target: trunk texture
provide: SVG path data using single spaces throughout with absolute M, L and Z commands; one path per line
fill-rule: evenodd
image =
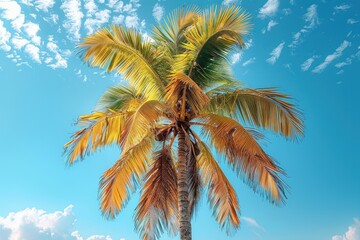
M 191 240 L 191 221 L 189 208 L 188 191 L 187 174 L 186 167 L 188 151 L 189 150 L 185 140 L 185 133 L 181 128 L 178 134 L 178 175 L 177 179 L 178 193 L 178 216 L 180 231 L 180 240 Z

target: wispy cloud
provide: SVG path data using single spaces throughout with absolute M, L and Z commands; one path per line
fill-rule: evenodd
M 351 18 L 347 20 L 347 24 L 354 24 L 360 22 L 354 19 L 351 19 Z
M 79 41 L 80 37 L 80 33 L 79 33 L 81 26 L 81 21 L 84 15 L 81 10 L 81 4 L 80 0 L 66 0 L 62 3 L 61 7 L 66 17 L 66 19 L 63 24 L 63 26 L 66 30 L 68 33 L 68 38 L 73 41 Z
M 332 240 L 359 240 L 360 238 L 360 222 L 358 218 L 354 218 L 354 223 L 348 227 L 348 230 L 342 235 L 336 235 L 332 237 Z
M 40 49 L 34 45 L 32 44 L 27 44 L 24 49 L 27 54 L 28 54 L 31 59 L 38 63 L 41 63 L 40 56 Z
M 31 239 L 44 240 L 53 239 L 66 240 L 70 239 L 83 240 L 85 239 L 81 236 L 78 231 L 74 231 L 74 225 L 76 221 L 76 217 L 73 212 L 73 206 L 71 204 L 63 210 L 47 213 L 46 211 L 34 208 L 29 208 L 16 212 L 11 212 L 5 217 L 0 217 L 0 239 L 8 239 L 12 240 L 27 239 Z M 112 240 L 111 236 L 97 235 L 93 235 L 87 238 L 87 240 Z
M 15 1 L 2 1 L 0 5 L 0 9 L 3 10 L 1 17 L 5 19 L 6 20 L 15 20 L 21 13 L 21 6 Z
M 298 46 L 300 44 L 302 40 L 301 38 L 303 34 L 318 26 L 319 24 L 319 20 L 317 10 L 317 5 L 313 4 L 307 8 L 307 12 L 305 13 L 304 18 L 305 24 L 302 29 L 301 29 L 293 35 L 293 40 L 289 46 L 289 47 L 294 48 Z
M 275 49 L 274 48 L 270 54 L 270 56 L 266 61 L 271 64 L 275 64 L 277 60 L 278 60 L 282 52 L 285 42 L 280 43 Z
M 263 19 L 267 17 L 270 17 L 275 15 L 280 5 L 279 0 L 268 0 L 265 4 L 259 11 L 259 12 L 258 16 Z
M 311 71 L 314 73 L 320 73 L 324 71 L 328 65 L 336 59 L 340 57 L 345 49 L 351 45 L 351 43 L 345 40 L 341 43 L 341 44 L 335 51 L 335 52 L 329 55 L 325 58 L 324 62 L 319 65 L 314 69 Z
M 244 67 L 251 64 L 255 62 L 256 58 L 254 57 L 253 57 L 249 59 L 242 64 L 243 67 L 244 65 Z
M 341 4 L 343 5 L 338 5 L 334 7 L 334 10 L 340 11 L 344 11 L 349 9 L 352 7 L 350 5 L 346 4 Z
M 317 59 L 317 56 L 312 56 L 312 57 L 308 59 L 302 64 L 301 63 L 301 67 L 302 71 L 308 71 L 308 70 L 311 66 L 315 60 L 316 57 Z
M 11 50 L 11 45 L 10 47 L 9 42 L 11 35 L 11 33 L 4 27 L 4 23 L 0 20 L 0 49 L 1 49 L 6 52 L 7 52 Z
M 247 223 L 251 226 L 259 229 L 264 230 L 264 229 L 255 219 L 248 217 L 244 217 L 246 216 L 242 217 L 241 216 L 241 220 L 245 221 Z
M 162 18 L 164 14 L 164 7 L 162 6 L 158 3 L 156 3 L 153 8 L 152 13 L 154 18 L 158 21 L 160 21 Z
M 271 31 L 271 29 L 275 26 L 279 24 L 275 21 L 273 20 L 272 20 L 271 19 L 267 25 L 266 29 L 263 29 L 262 32 L 264 34 L 267 32 Z
M 348 58 L 345 59 L 347 60 L 338 63 L 336 64 L 335 65 L 336 68 L 341 68 L 345 66 L 350 65 L 352 64 L 352 60 L 349 56 Z
M 93 16 L 90 17 L 85 20 L 84 25 L 87 30 L 87 34 L 91 34 L 95 32 L 94 31 L 100 28 L 104 23 L 108 23 L 110 18 L 110 11 L 109 9 L 105 9 L 100 11 L 95 12 Z
M 235 4 L 239 1 L 237 0 L 223 0 L 222 5 L 223 5 L 227 6 Z
M 241 60 L 242 56 L 242 52 L 236 52 L 238 53 L 233 53 L 235 54 L 231 55 L 230 59 L 230 63 L 233 65 L 236 64 Z

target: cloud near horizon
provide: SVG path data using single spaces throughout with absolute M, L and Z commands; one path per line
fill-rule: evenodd
M 358 218 L 354 218 L 353 220 L 354 222 L 353 224 L 349 226 L 347 231 L 342 235 L 334 235 L 331 240 L 360 240 L 360 221 Z
M 97 235 L 92 235 L 86 238 L 81 236 L 78 231 L 74 230 L 76 219 L 76 217 L 73 212 L 74 205 L 69 205 L 62 211 L 56 211 L 49 213 L 43 210 L 34 208 L 28 208 L 15 212 L 11 212 L 5 217 L 0 216 L 0 239 L 15 240 L 46 240 L 50 239 L 63 240 L 112 240 L 111 236 Z

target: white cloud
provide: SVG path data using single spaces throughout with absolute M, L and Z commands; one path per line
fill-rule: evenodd
M 304 27 L 297 32 L 293 35 L 293 41 L 287 46 L 293 48 L 294 48 L 299 45 L 302 41 L 301 37 L 303 34 L 308 32 L 319 25 L 319 22 L 317 10 L 317 5 L 313 4 L 307 8 L 307 11 L 304 16 L 305 23 Z
M 124 22 L 125 16 L 120 14 L 119 16 L 114 16 L 112 22 L 115 24 L 122 24 Z
M 35 61 L 39 63 L 41 63 L 39 52 L 40 52 L 39 48 L 32 44 L 27 44 L 24 49 L 27 54 Z
M 222 5 L 223 5 L 227 6 L 235 4 L 239 1 L 235 0 L 223 0 Z
M 46 46 L 49 51 L 55 54 L 55 58 L 56 62 L 51 64 L 49 64 L 52 61 L 48 62 L 48 65 L 48 66 L 54 69 L 63 68 L 67 68 L 67 60 L 63 58 L 59 51 L 60 51 L 58 46 L 56 42 L 55 43 L 52 36 L 49 36 L 47 45 Z
M 270 54 L 270 56 L 266 61 L 271 64 L 275 64 L 276 62 L 279 58 L 283 49 L 285 43 L 284 42 L 280 43 L 275 49 L 274 48 Z
M 244 67 L 253 63 L 256 59 L 257 58 L 253 57 L 249 59 L 242 64 L 243 67 L 244 65 Z
M 7 217 L 0 217 L 0 239 L 15 240 L 46 240 L 50 239 L 63 240 L 112 240 L 111 236 L 97 235 L 93 235 L 86 238 L 82 237 L 78 231 L 74 230 L 74 226 L 76 222 L 76 217 L 73 213 L 73 206 L 71 204 L 62 211 L 58 211 L 47 213 L 46 211 L 34 208 L 28 208 L 21 211 L 9 213 Z
M 11 24 L 12 28 L 18 32 L 20 32 L 21 27 L 24 25 L 25 17 L 25 15 L 23 14 L 19 14 L 17 18 L 11 22 Z
M 319 22 L 317 10 L 317 5 L 315 4 L 313 4 L 309 7 L 308 8 L 306 14 L 304 16 L 305 22 L 309 24 L 305 26 L 305 28 L 310 29 L 315 27 L 320 24 L 319 23 Z
M 360 223 L 359 219 L 355 218 L 354 219 L 354 223 L 350 226 L 348 228 L 347 233 L 346 231 L 344 235 L 336 235 L 332 237 L 332 240 L 360 240 Z
M 28 22 L 23 25 L 24 30 L 28 37 L 31 39 L 32 43 L 37 44 L 35 45 L 40 45 L 41 41 L 41 38 L 37 34 L 40 29 L 39 25 L 32 22 Z
M 255 219 L 248 217 L 244 217 L 246 216 L 240 218 L 243 220 L 251 226 L 259 229 L 264 230 L 264 228 L 259 224 L 258 223 Z
M 263 18 L 270 17 L 275 15 L 280 5 L 279 0 L 268 0 L 263 7 L 259 10 L 259 14 L 258 16 L 263 19 Z
M 81 4 L 80 0 L 65 0 L 62 4 L 60 8 L 62 9 L 66 17 L 66 19 L 63 24 L 63 27 L 67 30 L 68 34 L 68 38 L 73 41 L 79 41 L 80 37 L 80 33 L 79 33 L 81 26 L 81 19 L 82 19 L 84 15 L 81 11 Z
M 2 15 L 1 13 L 1 17 L 2 17 L 7 20 L 13 20 L 17 18 L 21 13 L 21 8 L 19 4 L 15 1 L 2 1 L 0 5 L 0 9 L 4 10 L 3 11 Z
M 158 21 L 160 21 L 162 18 L 164 14 L 164 7 L 163 7 L 158 3 L 156 3 L 153 8 L 152 13 L 154 18 Z
M 336 6 L 335 5 L 334 10 L 340 11 L 344 11 L 349 9 L 352 7 L 350 5 L 346 4 L 341 4 L 343 5 Z
M 86 16 L 89 17 L 93 15 L 97 10 L 98 9 L 96 4 L 95 4 L 94 0 L 89 0 L 85 2 L 84 6 L 87 11 Z
M 345 40 L 344 40 L 342 44 L 337 48 L 333 54 L 329 55 L 325 58 L 324 62 L 319 65 L 314 69 L 311 71 L 314 73 L 320 73 L 333 61 L 341 56 L 343 51 L 348 47 L 352 44 L 351 43 Z
M 11 39 L 11 43 L 12 43 L 15 49 L 20 49 L 25 46 L 25 45 L 29 43 L 29 41 L 25 39 L 20 36 L 16 36 Z
M 266 28 L 267 29 L 263 29 L 262 33 L 265 34 L 267 30 L 268 32 L 271 31 L 271 29 L 275 26 L 279 24 L 275 21 L 273 20 L 270 20 Z
M 358 21 L 354 19 L 348 19 L 347 22 L 347 24 L 353 24 L 358 23 Z
M 302 71 L 308 71 L 308 70 L 311 66 L 315 60 L 315 58 L 318 56 L 314 56 L 310 58 L 305 61 L 301 66 Z
M 139 25 L 139 19 L 137 15 L 129 15 L 131 16 L 126 16 L 125 21 L 125 26 L 128 28 L 137 28 Z
M 341 68 L 345 66 L 353 64 L 352 63 L 352 59 L 348 57 L 347 59 L 346 57 L 346 60 L 338 63 L 334 66 L 337 68 Z
M 234 53 L 230 58 L 230 63 L 233 65 L 237 63 L 241 60 L 242 56 L 242 52 L 236 52 L 238 53 Z
M 39 9 L 45 12 L 49 12 L 47 11 L 54 6 L 55 2 L 55 0 L 35 0 L 34 3 L 37 9 Z
M 11 36 L 11 34 L 4 26 L 2 21 L 0 19 L 0 49 L 4 50 L 5 51 L 10 51 L 11 49 L 11 48 L 8 44 L 9 40 Z
M 110 10 L 106 9 L 104 10 L 102 10 L 95 13 L 94 18 L 89 18 L 85 21 L 84 25 L 87 30 L 87 34 L 91 34 L 96 30 L 102 26 L 103 24 L 108 22 L 110 17 Z

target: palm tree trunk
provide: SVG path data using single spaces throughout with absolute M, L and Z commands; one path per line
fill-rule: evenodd
M 188 148 L 185 139 L 185 132 L 180 128 L 178 135 L 178 175 L 177 179 L 178 205 L 178 217 L 180 229 L 180 240 L 191 240 L 191 221 L 190 216 L 188 195 L 187 173 L 186 168 L 187 158 L 187 154 Z

